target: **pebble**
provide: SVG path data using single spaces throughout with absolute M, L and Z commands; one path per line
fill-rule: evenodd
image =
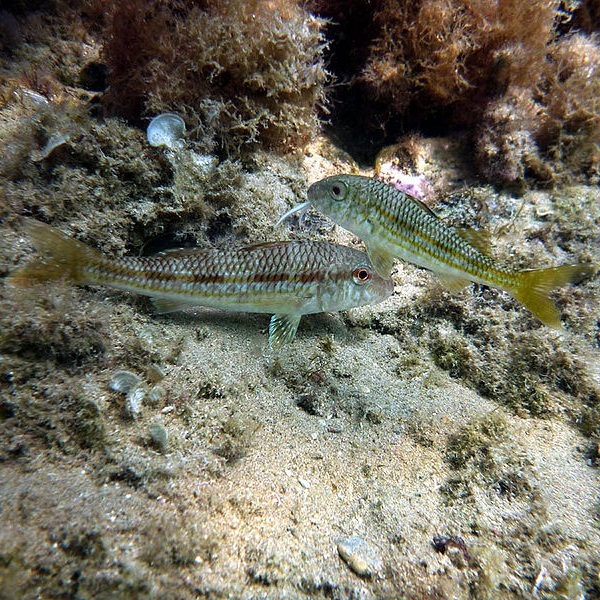
M 381 561 L 378 549 L 359 536 L 349 536 L 351 537 L 340 538 L 336 540 L 337 548 L 340 556 L 352 571 L 362 577 L 370 577 L 381 568 Z

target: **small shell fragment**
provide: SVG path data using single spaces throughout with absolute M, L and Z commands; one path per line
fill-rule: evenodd
M 147 128 L 147 139 L 151 146 L 157 147 L 160 146 L 166 146 L 171 150 L 182 148 L 184 144 L 185 124 L 182 118 L 175 114 L 171 113 L 164 113 L 153 118 L 150 122 Z
M 302 478 L 298 478 L 298 481 L 302 488 L 306 489 L 310 489 L 311 485 L 309 481 L 305 479 Z
M 55 150 L 68 142 L 70 138 L 70 134 L 54 133 L 48 140 L 43 148 L 39 151 L 32 154 L 32 160 L 35 162 L 40 162 L 44 160 L 50 156 Z
M 142 403 L 146 395 L 146 393 L 143 389 L 138 387 L 132 390 L 127 396 L 125 400 L 125 411 L 128 417 L 135 420 L 139 416 L 141 409 Z
M 32 90 L 25 88 L 21 88 L 13 93 L 21 100 L 24 105 L 29 106 L 38 107 L 50 104 L 49 103 L 48 99 L 44 96 Z
M 128 394 L 140 384 L 140 378 L 132 372 L 124 370 L 119 370 L 114 372 L 110 380 L 109 387 L 114 391 L 124 394 Z
M 377 548 L 360 537 L 356 536 L 336 539 L 337 548 L 340 556 L 352 571 L 362 577 L 370 577 L 381 568 L 381 561 Z
M 164 387 L 160 385 L 156 385 L 148 392 L 148 401 L 149 405 L 153 406 L 157 406 L 163 402 L 167 395 L 167 393 Z
M 152 423 L 149 427 L 149 434 L 152 442 L 156 447 L 159 451 L 164 452 L 167 448 L 169 439 L 168 432 L 162 423 Z

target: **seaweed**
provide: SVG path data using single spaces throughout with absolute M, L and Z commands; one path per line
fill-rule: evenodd
M 109 88 L 103 96 L 103 102 L 110 114 L 124 116 L 137 122 L 151 114 L 172 110 L 183 114 L 194 136 L 209 151 L 216 145 L 229 154 L 237 154 L 244 148 L 260 145 L 288 150 L 303 146 L 313 137 L 317 129 L 316 109 L 324 102 L 325 72 L 321 55 L 324 43 L 320 32 L 321 21 L 313 17 L 292 0 L 272 2 L 229 0 L 219 3 L 138 0 L 130 3 L 112 2 L 110 30 L 101 54 L 109 68 Z
M 31 360 L 49 360 L 68 370 L 76 370 L 85 364 L 101 361 L 106 351 L 105 326 L 108 311 L 103 308 L 89 309 L 89 305 L 79 298 L 77 291 L 67 289 L 60 293 L 55 292 L 50 296 L 42 295 L 38 292 L 19 298 L 19 307 L 16 309 L 17 295 L 13 292 L 9 294 L 11 300 L 3 302 L 0 320 L 0 352 L 14 355 Z
M 359 2 L 350 3 L 353 8 L 343 15 L 337 2 L 315 2 L 317 13 L 340 21 L 330 29 L 332 73 L 348 83 L 333 92 L 333 105 L 343 107 L 333 114 L 334 133 L 369 163 L 380 146 L 417 132 L 438 136 L 459 129 L 469 131 L 475 144 L 475 164 L 481 176 L 499 185 L 521 185 L 528 179 L 547 186 L 568 175 L 597 182 L 600 160 L 597 149 L 600 138 L 598 97 L 598 41 L 592 33 L 574 33 L 581 14 L 598 15 L 591 3 L 538 0 L 526 3 L 510 0 L 490 3 L 484 0 L 441 0 L 410 2 L 379 0 L 366 15 Z M 360 35 L 351 37 L 360 19 L 363 24 Z M 347 64 L 342 59 L 350 52 L 351 58 Z

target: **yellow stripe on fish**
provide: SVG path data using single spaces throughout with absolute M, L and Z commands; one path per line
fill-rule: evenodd
M 321 241 L 295 241 L 263 243 L 237 249 L 174 251 L 151 257 L 110 259 L 84 244 L 41 222 L 27 219 L 24 225 L 33 243 L 43 255 L 42 259 L 33 261 L 11 275 L 7 282 L 18 287 L 51 280 L 64 279 L 81 284 L 98 284 L 150 296 L 159 312 L 169 312 L 195 306 L 213 307 L 235 311 L 274 313 L 269 327 L 269 345 L 273 348 L 293 339 L 302 315 L 328 311 L 337 311 L 380 302 L 393 292 L 392 280 L 378 275 L 365 253 L 345 246 Z
M 480 250 L 476 233 L 463 231 L 446 224 L 423 203 L 390 185 L 372 178 L 353 175 L 341 175 L 326 178 L 312 185 L 308 191 L 308 203 L 299 206 L 299 211 L 309 204 L 320 210 L 335 222 L 363 239 L 370 258 L 378 273 L 383 277 L 389 277 L 394 258 L 400 258 L 434 271 L 450 291 L 457 292 L 470 281 L 506 290 L 546 324 L 557 328 L 561 326 L 558 309 L 548 296 L 551 290 L 593 274 L 596 270 L 592 264 L 566 265 L 548 269 L 516 271 L 500 267 L 494 259 Z

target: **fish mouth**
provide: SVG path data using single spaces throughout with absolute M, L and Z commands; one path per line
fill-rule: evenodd
M 295 206 L 289 210 L 283 215 L 279 219 L 274 226 L 274 230 L 284 221 L 294 214 L 299 213 L 299 220 L 301 221 L 308 211 L 311 204 L 310 201 L 305 201 Z

